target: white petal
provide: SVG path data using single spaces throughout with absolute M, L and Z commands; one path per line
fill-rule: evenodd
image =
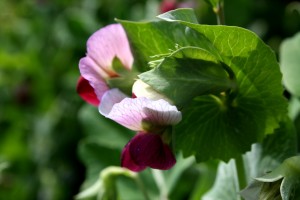
M 138 81 L 137 79 L 133 85 L 132 89 L 132 93 L 137 97 L 145 97 L 151 100 L 156 100 L 163 99 L 167 101 L 172 104 L 174 103 L 164 95 L 159 93 L 155 90 L 149 85 L 142 81 L 143 80 L 138 79 Z
M 118 89 L 114 88 L 114 89 L 109 90 L 102 96 L 101 103 L 99 106 L 99 111 L 103 116 L 107 117 L 109 113 L 110 113 L 112 109 L 115 104 L 121 102 L 124 98 L 128 97 Z
M 156 125 L 160 126 L 163 125 L 173 125 L 177 123 L 181 120 L 181 112 L 177 110 L 175 106 L 170 105 L 167 101 L 163 100 L 153 101 L 143 97 L 139 98 L 127 98 L 123 99 L 120 103 L 116 103 L 112 108 L 110 112 L 107 117 L 128 128 L 135 131 L 144 131 L 142 124 L 145 121 L 155 126 Z

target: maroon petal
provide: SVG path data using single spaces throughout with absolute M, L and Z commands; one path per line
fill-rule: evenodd
M 173 10 L 176 10 L 174 9 L 178 8 L 176 0 L 163 0 L 163 1 L 160 5 L 160 12 L 163 13 Z
M 138 172 L 143 170 L 148 166 L 143 165 L 139 165 L 135 163 L 132 159 L 129 151 L 129 147 L 131 143 L 132 140 L 130 140 L 124 148 L 122 152 L 121 161 L 121 166 L 129 169 L 133 171 Z
M 136 165 L 143 166 L 148 166 L 152 168 L 164 170 L 170 169 L 176 162 L 176 160 L 170 148 L 167 144 L 164 144 L 160 136 L 156 134 L 140 132 L 132 139 L 127 148 L 129 149 L 129 153 L 132 159 Z
M 95 93 L 93 88 L 90 85 L 88 81 L 81 76 L 80 77 L 77 84 L 77 92 L 80 96 L 82 99 L 91 104 L 95 106 L 98 106 L 100 102 Z

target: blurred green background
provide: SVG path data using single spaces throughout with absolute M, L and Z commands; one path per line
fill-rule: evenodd
M 85 55 L 87 38 L 95 31 L 101 27 L 114 22 L 114 18 L 133 20 L 141 20 L 153 18 L 158 14 L 161 1 L 156 0 L 10 0 L 0 0 L 0 199 L 11 200 L 31 200 L 35 199 L 48 200 L 60 200 L 71 199 L 78 193 L 81 186 L 87 177 L 97 177 L 102 168 L 109 165 L 118 165 L 121 148 L 131 136 L 131 132 L 124 130 L 113 123 L 103 119 L 97 112 L 97 108 L 88 105 L 80 99 L 76 92 L 76 86 L 79 75 L 78 64 L 79 59 Z M 254 31 L 278 54 L 279 47 L 282 40 L 293 35 L 300 30 L 300 2 L 284 0 L 225 0 L 225 14 L 226 24 L 244 27 Z M 200 23 L 207 24 L 216 24 L 216 18 L 211 10 L 204 0 L 196 0 L 191 3 L 196 11 Z M 102 153 L 88 157 L 89 151 Z M 184 195 L 185 189 L 181 188 L 177 195 Z M 115 148 L 115 151 L 107 151 L 111 148 Z

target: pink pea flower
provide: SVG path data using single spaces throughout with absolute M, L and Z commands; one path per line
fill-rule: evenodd
M 174 10 L 178 8 L 195 8 L 196 6 L 196 2 L 195 4 L 194 0 L 190 0 L 181 2 L 177 2 L 177 0 L 162 0 L 162 1 L 159 8 L 160 9 L 160 13 L 164 13 L 169 11 Z
M 170 169 L 176 162 L 176 160 L 168 144 L 169 141 L 164 137 L 164 133 L 169 126 L 174 125 L 180 122 L 182 117 L 181 112 L 177 110 L 176 106 L 173 106 L 163 99 L 157 100 L 151 100 L 145 97 L 129 98 L 117 89 L 112 89 L 104 94 L 102 98 L 102 102 L 99 107 L 99 110 L 101 114 L 132 130 L 137 131 L 137 133 L 127 144 L 122 151 L 121 162 L 121 166 L 137 172 L 143 170 L 147 167 L 164 170 Z
M 98 30 L 88 39 L 87 44 L 87 51 L 86 56 L 81 59 L 79 63 L 79 67 L 81 75 L 78 81 L 77 87 L 77 91 L 80 96 L 87 102 L 95 106 L 98 106 L 104 93 L 109 90 L 109 86 L 107 85 L 106 80 L 115 77 L 119 76 L 113 69 L 113 61 L 116 57 L 123 64 L 124 68 L 130 70 L 132 66 L 133 62 L 133 57 L 130 48 L 126 33 L 123 28 L 120 24 L 112 24 Z
M 177 4 L 176 0 L 163 0 L 160 5 L 160 12 L 163 13 L 173 10 L 177 9 L 178 7 L 178 2 Z

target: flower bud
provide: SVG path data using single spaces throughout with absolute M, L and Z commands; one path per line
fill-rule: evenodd
M 132 90 L 133 96 L 138 97 L 145 97 L 151 100 L 156 100 L 163 99 L 171 104 L 175 104 L 173 102 L 164 95 L 155 90 L 149 85 L 142 81 L 143 80 L 138 79 L 133 85 Z

